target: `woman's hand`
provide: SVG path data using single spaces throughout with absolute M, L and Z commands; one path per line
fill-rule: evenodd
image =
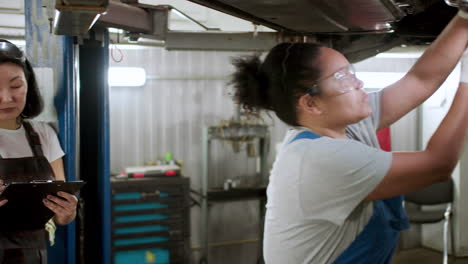
M 6 186 L 4 185 L 4 181 L 0 179 L 0 194 L 3 193 L 4 189 L 5 191 Z M 5 199 L 6 200 L 1 200 L 0 203 L 0 207 L 4 205 L 9 201 Z
M 52 195 L 48 195 L 43 201 L 44 205 L 55 213 L 54 220 L 56 224 L 61 225 L 65 225 L 73 221 L 76 215 L 76 209 L 78 200 L 76 196 L 65 192 L 58 192 L 56 196 Z

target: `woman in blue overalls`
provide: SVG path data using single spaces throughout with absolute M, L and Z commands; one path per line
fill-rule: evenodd
M 280 43 L 271 50 L 262 62 L 258 56 L 236 58 L 233 62 L 237 69 L 232 80 L 234 88 L 234 98 L 246 111 L 267 110 L 274 111 L 278 118 L 291 127 L 278 151 L 269 180 L 265 221 L 264 242 L 264 256 L 267 264 L 328 263 L 355 263 L 386 264 L 390 262 L 399 238 L 399 232 L 409 226 L 402 206 L 402 195 L 448 179 L 459 158 L 468 126 L 468 65 L 463 63 L 459 88 L 449 112 L 430 140 L 425 151 L 406 153 L 393 153 L 380 150 L 375 132 L 392 124 L 429 98 L 439 87 L 454 68 L 464 51 L 468 41 L 468 21 L 464 13 L 454 18 L 413 67 L 402 79 L 379 92 L 367 94 L 363 89 L 363 82 L 356 77 L 353 67 L 341 53 L 321 45 L 309 43 Z
M 43 105 L 32 67 L 21 50 L 13 44 L 5 40 L 0 40 L 0 186 L 0 191 L 4 190 L 3 184 L 7 184 L 11 182 L 28 182 L 34 180 L 65 180 L 62 159 L 63 154 L 54 130 L 47 123 L 27 120 L 40 114 Z M 23 228 L 29 219 L 19 219 L 12 215 L 0 215 L 1 218 L 8 218 L 6 225 L 0 227 L 0 263 L 16 263 L 47 263 L 46 244 L 46 234 L 44 228 L 31 230 Z M 77 201 L 76 197 L 67 193 L 58 192 L 57 196 L 50 195 L 43 201 L 44 205 L 55 213 L 53 220 L 60 225 L 68 224 L 75 218 Z M 9 201 L 4 200 L 0 202 L 0 206 L 5 206 Z

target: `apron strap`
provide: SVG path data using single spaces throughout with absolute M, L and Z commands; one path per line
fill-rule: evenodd
M 44 156 L 41 145 L 40 139 L 38 135 L 33 128 L 29 122 L 25 121 L 23 121 L 23 125 L 24 125 L 26 131 L 26 135 L 30 146 L 35 157 L 36 156 Z
M 316 134 L 309 131 L 302 131 L 293 138 L 289 143 L 291 143 L 297 140 L 304 139 L 315 139 L 320 138 L 320 136 Z

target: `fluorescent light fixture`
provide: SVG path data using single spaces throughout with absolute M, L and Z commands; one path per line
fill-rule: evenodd
M 138 67 L 110 67 L 108 73 L 108 82 L 110 87 L 121 86 L 130 87 L 143 86 L 146 82 L 146 72 L 144 68 Z
M 116 28 L 109 27 L 108 29 L 109 33 L 116 33 L 123 34 L 124 32 L 124 30 Z
M 357 72 L 356 74 L 357 78 L 358 78 L 364 82 L 364 88 L 372 88 L 381 89 L 386 87 L 394 83 L 403 77 L 406 73 L 402 72 Z
M 375 57 L 380 58 L 418 58 L 423 54 L 421 53 L 393 53 L 389 52 L 387 53 L 383 52 L 385 53 L 380 53 L 375 56 Z

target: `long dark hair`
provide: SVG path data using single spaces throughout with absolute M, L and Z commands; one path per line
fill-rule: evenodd
M 320 49 L 324 46 L 314 43 L 281 43 L 271 49 L 262 63 L 259 55 L 246 56 L 234 58 L 232 62 L 236 69 L 233 75 L 230 83 L 234 88 L 234 100 L 241 105 L 242 108 L 248 111 L 256 111 L 264 109 L 274 111 L 278 117 L 284 122 L 290 125 L 294 126 L 298 125 L 297 120 L 296 104 L 301 96 L 307 93 L 319 94 L 321 91 L 311 91 L 311 85 L 320 75 L 320 69 L 317 64 L 317 59 L 320 54 Z
M 26 98 L 26 102 L 25 107 L 22 112 L 20 116 L 21 119 L 27 118 L 31 118 L 35 117 L 41 113 L 44 107 L 43 100 L 41 96 L 33 69 L 30 63 L 27 59 L 24 54 L 17 46 L 10 42 L 4 39 L 0 39 L 0 64 L 7 63 L 13 63 L 21 67 L 25 75 L 28 87 Z

